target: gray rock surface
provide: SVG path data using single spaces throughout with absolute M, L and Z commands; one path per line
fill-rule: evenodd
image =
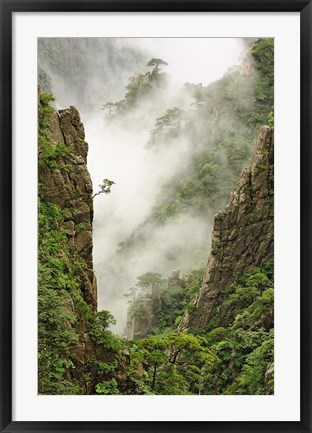
M 55 111 L 50 114 L 48 135 L 52 143 L 65 145 L 71 152 L 57 158 L 57 167 L 52 167 L 47 164 L 39 165 L 39 180 L 44 186 L 43 190 L 44 198 L 47 202 L 55 203 L 63 209 L 66 216 L 64 227 L 67 235 L 71 253 L 76 253 L 85 260 L 79 271 L 82 292 L 86 301 L 91 305 L 96 312 L 97 300 L 97 294 L 96 279 L 93 271 L 92 248 L 93 250 L 92 231 L 93 212 L 92 185 L 91 178 L 87 168 L 87 159 L 88 145 L 85 141 L 84 127 L 80 120 L 80 116 L 76 108 L 72 106 L 65 110 Z
M 251 271 L 255 266 L 260 266 L 269 258 L 273 256 L 274 250 L 274 211 L 273 188 L 274 181 L 273 177 L 274 161 L 274 132 L 272 128 L 263 125 L 259 132 L 255 151 L 249 168 L 243 170 L 235 190 L 230 196 L 228 205 L 215 215 L 214 225 L 212 235 L 212 248 L 201 288 L 195 300 L 195 311 L 191 314 L 186 314 L 180 327 L 181 329 L 198 328 L 204 327 L 211 317 L 223 291 L 238 280 L 240 276 Z

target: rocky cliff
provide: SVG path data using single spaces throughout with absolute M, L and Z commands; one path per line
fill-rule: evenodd
M 158 314 L 161 310 L 162 303 L 161 301 L 160 292 L 157 288 L 153 288 L 151 292 L 151 297 L 147 299 L 142 299 L 139 303 L 140 310 L 139 314 L 134 314 L 131 310 L 128 312 L 127 323 L 127 339 L 132 340 L 143 338 L 147 336 L 152 326 L 156 324 L 158 319 Z
M 86 374 L 86 364 L 91 370 L 90 357 L 95 358 L 99 352 L 89 334 L 90 320 L 97 311 L 97 289 L 92 257 L 93 188 L 90 175 L 87 168 L 88 145 L 85 141 L 84 128 L 77 109 L 72 106 L 65 110 L 55 111 L 45 99 L 48 95 L 39 93 L 39 143 L 38 152 L 39 210 L 39 263 L 41 271 L 46 277 L 39 287 L 39 393 L 77 393 L 90 394 L 93 390 L 92 378 Z M 60 370 L 47 369 L 50 362 L 54 363 Z M 46 368 L 50 373 L 51 377 L 43 374 Z M 57 316 L 65 318 L 59 320 Z
M 126 332 L 128 340 L 134 340 L 147 337 L 152 328 L 159 323 L 160 318 L 167 306 L 163 298 L 165 294 L 169 295 L 175 292 L 177 288 L 185 288 L 185 281 L 180 276 L 180 270 L 174 270 L 168 278 L 165 285 L 160 285 L 159 283 L 153 284 L 149 294 L 137 299 L 131 306 L 128 311 Z
M 67 235 L 70 252 L 79 256 L 83 259 L 83 265 L 79 270 L 81 289 L 86 302 L 92 306 L 94 311 L 96 310 L 97 300 L 96 280 L 93 270 L 92 250 L 93 246 L 92 237 L 93 205 L 92 193 L 93 189 L 91 179 L 87 167 L 88 144 L 84 140 L 85 136 L 83 124 L 81 122 L 79 114 L 76 108 L 72 106 L 66 110 L 54 111 L 50 113 L 47 133 L 51 142 L 58 146 L 63 145 L 68 152 L 64 151 L 57 155 L 56 164 L 40 164 L 41 155 L 39 152 L 39 181 L 43 187 L 43 197 L 46 202 L 57 204 L 64 212 L 65 217 L 64 228 Z
M 212 235 L 212 248 L 202 286 L 195 300 L 195 312 L 185 314 L 181 329 L 201 328 L 206 325 L 220 301 L 221 294 L 232 284 L 236 282 L 244 274 L 250 272 L 255 266 L 260 266 L 268 259 L 273 256 L 274 249 L 273 245 L 274 209 L 273 192 L 274 144 L 272 128 L 265 126 L 260 129 L 254 154 L 249 168 L 243 170 L 235 191 L 231 193 L 228 205 L 216 214 Z

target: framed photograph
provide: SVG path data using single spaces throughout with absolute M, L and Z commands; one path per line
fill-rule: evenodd
M 117 432 L 218 431 L 231 432 L 288 431 L 311 432 L 310 284 L 311 52 L 311 1 L 216 1 L 192 2 L 50 1 L 0 1 L 1 7 L 1 287 L 1 432 Z

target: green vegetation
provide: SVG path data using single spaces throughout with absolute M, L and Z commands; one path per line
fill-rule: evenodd
M 126 87 L 126 92 L 124 98 L 116 103 L 108 102 L 102 106 L 102 109 L 106 118 L 113 119 L 123 114 L 127 114 L 128 111 L 131 110 L 148 97 L 151 97 L 152 92 L 157 91 L 165 84 L 166 78 L 166 74 L 160 72 L 162 67 L 168 65 L 164 60 L 152 58 L 146 66 L 153 69 L 143 74 L 136 74 L 130 77 L 128 81 L 128 85 Z
M 40 83 L 41 89 L 43 93 L 46 93 L 51 94 L 52 92 L 52 86 L 51 79 L 44 69 L 42 69 L 39 65 L 38 70 L 38 83 Z
M 101 349 L 113 354 L 120 349 L 119 338 L 106 328 L 114 321 L 109 312 L 103 311 L 95 314 L 92 307 L 86 300 L 81 289 L 81 275 L 86 267 L 85 260 L 77 254 L 70 251 L 66 227 L 67 215 L 66 211 L 56 204 L 47 202 L 45 198 L 45 187 L 41 182 L 39 186 L 38 209 L 38 335 L 38 381 L 40 394 L 84 394 L 82 384 L 87 381 L 94 385 L 107 377 L 109 372 L 108 368 L 97 368 L 97 360 L 91 357 L 87 366 L 82 366 L 77 349 L 82 337 L 84 340 L 83 330 L 87 330 L 91 338 Z M 50 117 L 54 110 L 52 106 L 54 99 L 51 94 L 40 94 L 39 99 L 39 130 L 38 139 L 39 171 L 47 169 L 53 170 L 59 167 L 60 160 L 70 156 L 68 149 L 64 144 L 57 144 L 52 141 L 49 134 L 49 125 Z M 77 232 L 83 228 L 83 224 L 76 224 Z M 99 386 L 96 392 L 104 393 L 103 387 Z M 113 383 L 104 389 L 113 390 Z M 92 372 L 92 380 L 88 377 Z
M 170 393 L 175 394 L 270 394 L 274 384 L 265 382 L 265 373 L 273 359 L 274 340 L 273 333 L 274 282 L 273 257 L 261 268 L 256 268 L 250 273 L 243 276 L 237 284 L 233 285 L 223 293 L 221 301 L 205 329 L 192 329 L 189 334 L 175 331 L 186 309 L 191 315 L 195 295 L 198 291 L 202 281 L 203 271 L 193 271 L 179 280 L 179 286 L 171 280 L 162 280 L 161 303 L 160 311 L 149 310 L 149 314 L 153 315 L 154 323 L 147 338 L 137 340 L 133 343 L 136 353 L 136 362 L 139 358 L 147 367 L 147 375 L 144 384 L 150 392 L 162 394 Z M 139 294 L 132 301 L 129 308 L 129 316 L 137 320 L 146 319 L 146 304 L 153 294 Z M 168 381 L 170 385 L 162 385 Z
M 180 140 L 188 137 L 194 144 L 194 149 L 190 164 L 184 172 L 164 186 L 161 196 L 162 203 L 157 205 L 153 211 L 151 219 L 158 223 L 191 209 L 206 214 L 209 208 L 218 209 L 230 190 L 232 190 L 241 170 L 249 159 L 252 151 L 252 146 L 258 127 L 268 123 L 272 126 L 274 121 L 273 107 L 274 89 L 274 39 L 259 39 L 251 48 L 249 54 L 249 61 L 255 63 L 256 75 L 252 73 L 248 76 L 242 75 L 239 69 L 234 68 L 227 73 L 219 80 L 205 87 L 201 86 L 188 85 L 188 89 L 192 93 L 195 100 L 189 112 L 183 112 L 176 107 L 170 110 L 157 120 L 155 127 L 151 132 L 149 146 L 160 148 L 170 143 L 173 137 Z M 224 182 L 224 170 L 227 170 L 226 182 Z M 250 89 L 254 89 L 253 96 Z
M 187 165 L 181 167 L 180 171 L 167 182 L 163 186 L 148 217 L 121 245 L 120 251 L 126 255 L 148 242 L 152 231 L 158 227 L 189 214 L 206 217 L 224 206 L 229 194 L 234 188 L 241 171 L 248 163 L 251 157 L 259 127 L 265 124 L 274 126 L 274 40 L 270 38 L 261 38 L 252 44 L 247 51 L 246 60 L 251 66 L 247 75 L 242 73 L 240 67 L 233 67 L 220 79 L 206 86 L 189 84 L 184 87 L 194 100 L 187 111 L 176 107 L 170 108 L 156 120 L 155 126 L 150 132 L 150 137 L 146 146 L 148 152 L 161 152 L 171 145 L 177 147 L 177 152 L 183 152 L 183 142 L 192 142 L 192 152 Z M 268 194 L 268 200 L 273 198 L 273 185 Z
M 126 340 L 115 335 L 111 329 L 116 321 L 109 311 L 95 312 L 91 303 L 87 301 L 81 285 L 82 275 L 86 267 L 86 260 L 70 250 L 67 229 L 68 211 L 45 199 L 45 185 L 39 183 L 38 220 L 39 242 L 38 251 L 38 377 L 40 394 L 155 395 L 246 394 L 271 394 L 273 390 L 273 378 L 266 379 L 266 374 L 274 359 L 273 311 L 274 307 L 274 280 L 273 257 L 260 268 L 255 268 L 222 293 L 217 308 L 205 327 L 184 332 L 181 325 L 186 314 L 191 316 L 195 308 L 195 299 L 202 285 L 204 270 L 199 257 L 191 271 L 180 276 L 179 271 L 166 278 L 156 272 L 147 272 L 137 278 L 137 282 L 125 295 L 128 299 L 128 321 L 149 323 L 145 335 L 134 336 L 135 340 Z M 253 63 L 256 74 L 242 75 L 238 68 L 233 68 L 221 79 L 207 86 L 188 84 L 185 89 L 193 96 L 193 103 L 186 111 L 175 106 L 166 110 L 156 121 L 146 147 L 148 152 L 162 152 L 169 143 L 191 140 L 194 145 L 189 164 L 165 185 L 149 217 L 120 247 L 123 254 L 146 241 L 153 226 L 160 226 L 191 211 L 204 217 L 222 205 L 251 153 L 255 132 L 262 123 L 274 124 L 273 95 L 274 78 L 273 67 L 273 39 L 259 39 L 250 47 L 247 60 Z M 38 157 L 39 171 L 61 169 L 70 172 L 72 152 L 65 144 L 51 142 L 49 124 L 53 110 L 53 95 L 44 93 L 39 96 L 39 112 Z M 104 104 L 105 114 L 112 120 L 136 107 L 166 82 L 166 74 L 160 71 L 167 63 L 154 57 L 146 64 L 150 71 L 130 78 L 124 98 L 120 102 Z M 86 65 L 75 57 L 59 61 L 58 55 L 47 42 L 48 58 L 55 61 L 58 73 L 67 75 L 74 65 L 81 76 Z M 114 182 L 104 178 L 100 188 L 93 196 L 110 193 Z M 43 69 L 38 69 L 43 89 L 51 89 L 49 78 Z M 84 222 L 75 225 L 77 234 L 85 229 Z M 268 192 L 268 200 L 273 199 L 273 176 L 272 186 Z M 224 182 L 224 169 L 229 172 Z M 268 168 L 260 167 L 261 172 Z
M 111 188 L 115 183 L 114 181 L 107 179 L 103 179 L 102 185 L 101 183 L 99 186 L 99 191 L 94 194 L 93 194 L 92 198 L 94 198 L 99 195 L 102 194 L 110 194 L 111 192 Z
M 90 328 L 89 333 L 92 339 L 96 344 L 111 351 L 117 353 L 121 348 L 121 344 L 118 337 L 115 335 L 108 329 L 110 325 L 115 324 L 116 322 L 113 316 L 109 312 L 104 310 L 105 311 L 101 311 L 94 315 Z
M 153 393 L 163 395 L 198 394 L 202 384 L 202 376 L 207 371 L 211 371 L 214 365 L 218 363 L 218 359 L 209 349 L 204 338 L 181 332 L 179 333 L 173 332 L 164 337 L 152 337 L 138 341 L 136 350 L 141 353 L 142 360 L 146 365 L 147 373 L 145 383 Z
M 38 230 L 39 234 L 38 257 L 39 264 L 38 269 L 38 355 L 39 381 L 39 393 L 46 394 L 76 394 L 81 392 L 78 384 L 65 379 L 64 374 L 67 369 L 73 366 L 71 351 L 72 346 L 78 341 L 78 335 L 74 326 L 76 317 L 72 309 L 69 295 L 70 291 L 77 291 L 78 283 L 77 277 L 72 272 L 77 269 L 77 264 L 72 261 L 65 260 L 64 255 L 68 250 L 68 244 L 66 234 L 61 228 L 64 219 L 61 210 L 57 205 L 45 202 L 42 197 L 42 185 L 39 185 Z M 41 94 L 39 100 L 39 135 L 38 139 L 39 165 L 49 164 L 56 159 L 55 144 L 51 143 L 52 149 L 49 153 L 49 144 L 47 130 L 50 115 L 53 110 L 50 104 L 55 99 L 49 94 Z
M 116 41 L 112 38 L 64 38 L 60 37 L 52 38 L 38 38 L 38 81 L 40 84 L 43 92 L 53 93 L 53 84 L 57 81 L 62 82 L 74 105 L 81 106 L 88 108 L 94 107 L 94 98 L 96 93 L 100 101 L 103 97 L 110 98 L 120 81 L 118 80 L 113 90 L 111 77 L 118 74 L 119 79 L 126 80 L 129 73 L 128 71 L 136 71 L 138 64 L 144 64 L 145 58 L 141 51 L 128 45 L 116 46 Z
M 45 165 L 52 169 L 55 168 L 61 168 L 60 162 L 58 161 L 58 157 L 67 156 L 72 154 L 71 149 L 63 143 L 55 143 L 50 141 L 48 134 L 48 130 L 49 116 L 54 110 L 52 104 L 55 99 L 53 95 L 49 93 L 41 93 L 39 96 L 39 113 L 38 117 L 39 123 L 38 146 L 38 161 L 39 167 L 45 166 Z
M 255 88 L 256 110 L 258 114 L 257 123 L 263 124 L 270 123 L 273 127 L 274 117 L 274 44 L 274 40 L 270 38 L 261 38 L 251 47 L 251 54 L 254 61 L 256 69 L 258 73 L 257 80 L 255 84 Z
M 110 312 L 104 311 L 94 314 L 82 298 L 79 289 L 79 279 L 75 274 L 80 262 L 69 254 L 66 236 L 62 228 L 64 220 L 61 209 L 57 206 L 40 200 L 39 207 L 39 392 L 43 394 L 78 394 L 83 392 L 77 381 L 66 379 L 69 371 L 75 371 L 75 346 L 79 338 L 76 325 L 84 322 L 100 354 L 99 359 L 90 357 L 84 368 L 92 378 L 95 393 L 103 395 L 112 394 L 157 394 L 161 395 L 214 394 L 264 394 L 269 392 L 264 379 L 265 372 L 273 359 L 273 333 L 272 329 L 273 299 L 273 259 L 240 279 L 239 284 L 231 286 L 224 294 L 215 315 L 204 330 L 194 330 L 196 334 L 180 332 L 175 330 L 186 308 L 191 314 L 193 297 L 198 291 L 202 280 L 203 270 L 194 271 L 180 278 L 177 274 L 164 280 L 159 274 L 147 273 L 139 277 L 137 286 L 129 291 L 131 298 L 130 315 L 139 318 L 145 303 L 157 291 L 161 300 L 161 308 L 149 337 L 134 341 L 119 339 L 108 327 L 115 322 Z
M 39 212 L 38 216 L 39 234 L 39 244 L 38 257 L 39 261 L 38 274 L 38 336 L 39 340 L 38 347 L 39 389 L 39 393 L 46 394 L 75 394 L 81 392 L 77 383 L 66 380 L 63 375 L 69 367 L 73 367 L 73 362 L 71 350 L 78 339 L 78 335 L 75 329 L 76 316 L 71 305 L 70 293 L 75 292 L 77 297 L 78 281 L 72 271 L 77 269 L 77 264 L 64 258 L 64 252 L 68 251 L 68 245 L 66 235 L 60 228 L 63 221 L 62 213 L 59 207 L 39 200 Z
M 181 321 L 185 311 L 190 311 L 194 308 L 193 299 L 195 295 L 199 290 L 203 279 L 204 269 L 196 270 L 184 275 L 181 280 L 178 274 L 172 276 L 166 279 L 157 274 L 149 272 L 139 277 L 138 282 L 135 287 L 131 287 L 126 295 L 129 299 L 129 305 L 128 314 L 129 320 L 133 319 L 140 320 L 152 319 L 152 326 L 146 330 L 148 335 L 164 335 L 173 330 Z
M 150 138 L 147 144 L 147 148 L 157 147 L 159 142 L 163 142 L 169 138 L 171 139 L 179 137 L 179 133 L 181 132 L 181 127 L 183 123 L 183 110 L 175 107 L 167 110 L 164 115 L 156 119 L 155 129 L 150 132 Z
M 223 293 L 222 300 L 206 328 L 205 334 L 208 341 L 212 344 L 211 349 L 223 362 L 219 364 L 212 374 L 214 378 L 207 389 L 207 393 L 215 394 L 216 388 L 220 394 L 267 394 L 272 392 L 271 385 L 265 383 L 264 376 L 268 367 L 273 361 L 274 338 L 273 331 L 274 318 L 273 314 L 274 304 L 274 293 L 273 288 L 274 282 L 273 257 L 261 269 L 256 268 L 250 273 L 241 278 L 238 284 L 232 286 Z

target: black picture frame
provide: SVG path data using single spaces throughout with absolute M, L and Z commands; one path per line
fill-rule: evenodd
M 311 297 L 310 293 L 311 287 L 311 174 L 311 78 L 312 46 L 311 41 L 312 5 L 310 0 L 173 0 L 144 1 L 140 0 L 100 0 L 86 1 L 82 0 L 64 1 L 22 0 L 18 1 L 0 0 L 1 28 L 1 102 L 0 129 L 1 133 L 0 154 L 1 173 L 0 192 L 0 239 L 1 243 L 0 260 L 1 355 L 0 376 L 0 422 L 1 432 L 160 432 L 165 433 L 173 431 L 190 432 L 286 432 L 291 431 L 312 432 L 311 415 Z M 301 266 L 300 270 L 301 280 L 301 335 L 300 339 L 301 347 L 301 420 L 297 422 L 165 422 L 38 422 L 12 422 L 12 336 L 12 241 L 12 19 L 12 13 L 17 12 L 95 12 L 97 11 L 130 12 L 291 12 L 300 12 L 301 100 L 301 156 L 300 160 L 301 178 L 301 188 L 300 192 L 301 202 Z

